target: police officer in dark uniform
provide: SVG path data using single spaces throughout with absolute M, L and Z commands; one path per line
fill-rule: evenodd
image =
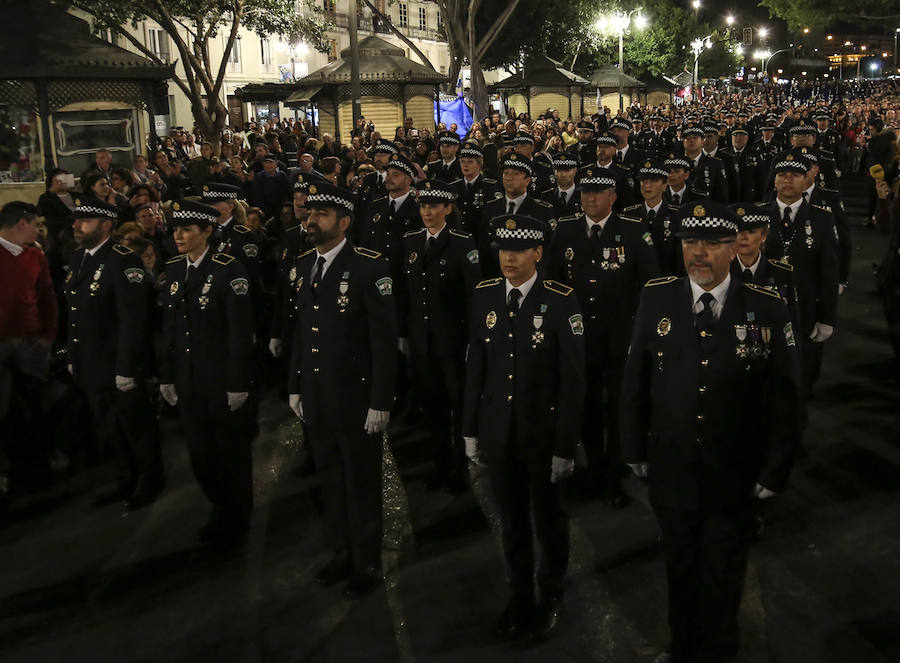
M 723 150 L 723 156 L 727 156 L 731 160 L 733 167 L 733 195 L 735 201 L 760 201 L 764 198 L 757 196 L 756 190 L 758 179 L 757 171 L 759 167 L 756 153 L 747 147 L 749 136 L 747 128 L 742 125 L 735 125 L 731 131 L 731 145 L 728 150 Z M 764 167 L 768 169 L 768 163 Z
M 685 129 L 682 133 L 682 139 L 684 155 L 690 163 L 691 171 L 688 181 L 688 186 L 697 197 L 708 197 L 721 203 L 727 203 L 729 194 L 727 181 L 723 164 L 719 159 L 713 158 L 704 153 L 702 147 L 704 135 L 704 130 L 698 126 L 692 126 Z
M 535 143 L 534 138 L 530 133 L 519 130 L 512 141 L 513 151 L 531 162 L 533 171 L 533 175 L 529 187 L 530 192 L 532 196 L 538 197 L 555 183 L 554 171 L 546 164 L 533 159 Z
M 249 526 L 253 501 L 251 442 L 257 434 L 255 399 L 252 307 L 249 297 L 250 283 L 246 272 L 239 261 L 228 254 L 215 252 L 212 243 L 218 210 L 205 204 L 188 201 L 174 201 L 170 226 L 180 255 L 167 261 L 165 273 L 168 290 L 164 299 L 164 349 L 160 367 L 160 393 L 167 403 L 179 406 L 195 478 L 212 504 L 210 519 L 198 532 L 202 541 L 223 544 L 235 543 L 243 539 Z
M 663 201 L 677 208 L 683 204 L 699 198 L 698 194 L 691 190 L 688 185 L 691 171 L 691 161 L 682 155 L 670 153 L 664 162 L 664 167 L 668 172 L 668 185 L 663 193 Z
M 382 533 L 382 434 L 387 428 L 394 395 L 398 340 L 393 284 L 388 265 L 375 250 L 353 246 L 347 238 L 354 207 L 351 193 L 329 184 L 310 185 L 307 201 L 310 213 L 307 229 L 316 248 L 305 253 L 297 262 L 296 306 L 297 313 L 288 387 L 291 408 L 304 423 L 322 486 L 326 535 L 334 556 L 317 574 L 316 583 L 327 587 L 349 578 L 343 592 L 347 598 L 360 598 L 376 585 L 380 566 Z
M 546 224 L 531 217 L 516 214 L 501 216 L 491 222 L 504 276 L 479 283 L 475 291 L 468 340 L 463 427 L 467 456 L 477 464 L 486 463 L 499 509 L 510 598 L 497 626 L 500 636 L 515 639 L 530 633 L 540 641 L 557 631 L 569 554 L 569 523 L 560 498 L 560 482 L 573 472 L 575 447 L 579 439 L 585 384 L 584 322 L 571 287 L 541 278 L 535 267 L 542 255 Z M 536 569 L 540 600 L 536 603 L 534 590 Z M 532 541 L 536 537 L 540 551 L 535 551 Z
M 648 156 L 660 159 L 665 157 L 672 149 L 673 144 L 671 135 L 663 129 L 663 117 L 657 113 L 650 117 L 650 128 L 645 130 L 644 145 L 643 149 L 645 150 Z
M 496 252 L 490 249 L 493 240 L 490 220 L 501 215 L 521 214 L 544 221 L 552 229 L 557 223 L 553 207 L 548 203 L 532 196 L 529 187 L 534 174 L 531 161 L 515 153 L 506 154 L 501 164 L 501 174 L 504 193 L 503 198 L 496 198 L 485 205 L 482 211 L 482 235 L 476 238 L 481 258 L 483 275 L 488 276 L 500 273 Z
M 553 206 L 555 219 L 576 214 L 581 211 L 580 194 L 575 182 L 577 171 L 577 160 L 571 153 L 561 152 L 552 158 L 555 185 L 543 191 L 540 197 L 543 201 Z
M 783 258 L 794 267 L 797 290 L 799 327 L 797 331 L 802 363 L 803 385 L 808 396 L 820 372 L 822 356 L 822 344 L 832 336 L 836 322 L 839 272 L 836 232 L 833 215 L 823 208 L 806 203 L 802 197 L 807 169 L 805 161 L 789 153 L 773 166 L 777 198 L 767 206 L 770 218 L 770 230 L 766 245 L 766 253 L 773 258 Z
M 712 201 L 698 201 L 685 209 L 681 233 L 687 278 L 666 277 L 650 281 L 642 292 L 622 388 L 622 455 L 638 476 L 647 477 L 650 501 L 662 531 L 668 586 L 668 619 L 671 632 L 671 651 L 656 660 L 676 663 L 703 661 L 734 661 L 739 648 L 737 620 L 754 520 L 754 497 L 767 498 L 785 487 L 799 436 L 797 414 L 800 402 L 796 337 L 781 297 L 765 288 L 739 281 L 730 276 L 737 226 L 729 209 Z M 739 417 L 749 403 L 757 404 L 754 417 Z
M 456 206 L 461 218 L 461 229 L 475 237 L 479 237 L 481 232 L 481 224 L 482 210 L 485 204 L 496 198 L 502 198 L 503 194 L 499 182 L 495 179 L 485 176 L 483 172 L 484 154 L 477 143 L 468 143 L 460 149 L 458 155 L 462 177 L 452 183 L 456 196 Z
M 561 220 L 551 244 L 547 260 L 547 269 L 550 276 L 574 288 L 585 318 L 587 353 L 587 399 L 584 410 L 583 439 L 592 475 L 604 502 L 615 509 L 628 503 L 621 487 L 622 469 L 618 447 L 619 390 L 633 319 L 641 287 L 651 278 L 658 276 L 659 267 L 651 236 L 643 222 L 619 216 L 613 212 L 616 181 L 602 173 L 592 177 L 585 176 L 580 180 L 583 214 Z
M 794 328 L 798 328 L 796 287 L 793 268 L 786 260 L 768 258 L 765 254 L 765 243 L 767 238 L 770 219 L 768 210 L 763 206 L 757 207 L 749 203 L 737 203 L 730 206 L 736 217 L 738 228 L 737 239 L 735 245 L 736 256 L 731 267 L 732 278 L 767 288 L 780 295 L 788 308 L 789 316 Z
M 440 134 L 438 140 L 441 159 L 430 162 L 423 169 L 430 179 L 439 179 L 445 182 L 452 182 L 462 177 L 459 161 L 457 157 L 461 142 L 457 134 L 447 131 Z
M 595 127 L 591 122 L 585 121 L 579 121 L 576 128 L 577 143 L 569 147 L 566 151 L 576 157 L 579 168 L 586 166 L 594 162 L 597 156 L 596 151 L 596 144 L 594 139 Z
M 616 196 L 615 211 L 619 212 L 627 206 L 634 204 L 636 187 L 633 175 L 630 171 L 614 162 L 616 151 L 616 137 L 609 133 L 600 135 L 595 141 L 596 147 L 596 158 L 595 162 L 579 169 L 576 178 L 578 184 L 583 177 L 592 178 L 600 176 L 612 177 L 616 182 Z
M 441 486 L 455 495 L 465 489 L 465 457 L 461 428 L 463 383 L 468 312 L 474 287 L 480 280 L 479 255 L 471 235 L 448 226 L 448 218 L 455 198 L 454 187 L 439 180 L 431 180 L 424 183 L 416 195 L 425 228 L 406 233 L 403 241 L 406 268 L 403 291 L 397 293 L 401 338 L 408 339 L 414 382 L 418 387 L 433 448 L 436 472 L 428 481 L 430 487 Z
M 819 111 L 814 118 L 816 124 L 817 132 L 815 139 L 815 146 L 818 150 L 827 152 L 835 156 L 837 171 L 843 170 L 842 165 L 842 161 L 843 150 L 841 146 L 841 138 L 839 133 L 829 126 L 832 117 L 825 111 Z
M 645 223 L 650 233 L 657 255 L 661 275 L 680 275 L 683 271 L 683 262 L 680 256 L 680 249 L 676 237 L 679 222 L 678 207 L 665 202 L 663 194 L 667 187 L 669 170 L 659 161 L 648 159 L 637 173 L 640 189 L 644 202 L 624 208 L 623 216 L 639 219 Z
M 632 123 L 626 118 L 622 117 L 618 117 L 609 125 L 609 133 L 613 135 L 616 139 L 616 150 L 614 154 L 614 163 L 623 168 L 630 174 L 632 178 L 636 176 L 638 170 L 646 157 L 645 153 L 633 147 L 629 143 L 630 133 L 632 129 Z
M 368 218 L 368 208 L 374 200 L 387 196 L 387 190 L 385 185 L 386 167 L 390 158 L 398 153 L 397 147 L 389 141 L 382 139 L 377 142 L 371 150 L 373 164 L 376 170 L 366 175 L 360 184 L 358 199 L 359 203 L 355 214 L 356 218 L 361 220 Z M 355 236 L 353 228 L 350 236 Z
M 85 394 L 99 438 L 111 447 L 116 465 L 115 483 L 95 493 L 92 505 L 101 506 L 124 500 L 126 509 L 132 512 L 153 502 L 162 488 L 162 467 L 157 424 L 144 386 L 150 367 L 145 364 L 149 354 L 148 320 L 152 294 L 141 259 L 128 248 L 113 241 L 111 235 L 117 223 L 118 209 L 103 200 L 75 197 L 73 232 L 78 249 L 73 252 L 66 267 L 65 294 L 68 311 L 67 362 L 75 383 Z
M 835 166 L 834 155 L 826 150 L 815 150 L 817 131 L 813 125 L 800 123 L 794 126 L 789 130 L 790 140 L 790 146 L 773 159 L 772 164 L 780 163 L 785 160 L 787 154 L 804 147 L 815 153 L 818 158 L 819 171 L 816 183 L 836 192 L 838 188 Z M 775 174 L 774 168 L 770 170 L 769 187 L 773 186 Z

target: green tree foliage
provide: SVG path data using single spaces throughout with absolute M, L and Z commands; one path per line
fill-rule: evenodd
M 241 26 L 253 31 L 261 37 L 275 36 L 292 43 L 303 40 L 321 52 L 327 48 L 325 31 L 331 26 L 321 17 L 321 13 L 307 0 L 307 11 L 300 13 L 294 0 L 71 0 L 69 4 L 90 15 L 96 29 L 108 29 L 121 36 L 140 53 L 159 64 L 161 60 L 137 37 L 125 28 L 129 25 L 136 27 L 139 22 L 148 19 L 156 22 L 171 39 L 186 75 L 172 80 L 186 95 L 190 101 L 195 122 L 204 135 L 215 141 L 227 121 L 227 110 L 221 100 L 220 95 L 227 68 L 227 58 L 214 59 L 210 53 L 210 41 L 221 32 L 226 36 L 224 53 L 230 53 Z
M 760 5 L 768 8 L 771 15 L 785 20 L 791 30 L 798 31 L 806 27 L 813 28 L 825 28 L 837 22 L 849 23 L 862 28 L 872 28 L 883 27 L 887 21 L 891 29 L 900 18 L 900 4 L 895 0 L 817 0 L 813 3 L 806 0 L 761 0 Z

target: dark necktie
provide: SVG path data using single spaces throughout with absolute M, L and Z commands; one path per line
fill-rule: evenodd
M 185 287 L 186 287 L 193 283 L 194 279 L 196 279 L 197 267 L 194 265 L 189 265 L 187 271 L 185 282 Z
M 391 200 L 389 206 L 389 214 L 392 218 L 393 217 L 396 211 L 396 201 L 392 199 Z
M 802 197 L 804 202 L 808 202 L 809 193 L 806 191 L 805 190 L 802 194 Z
M 566 205 L 567 201 L 567 197 L 565 192 L 560 192 L 560 195 L 559 199 L 560 205 L 564 207 Z
M 703 305 L 703 309 L 696 315 L 695 325 L 700 338 L 701 345 L 704 350 L 708 349 L 709 344 L 715 324 L 715 317 L 713 312 L 712 305 L 715 300 L 714 296 L 710 293 L 706 292 L 699 298 Z
M 313 280 L 313 293 L 315 294 L 321 282 L 324 268 L 326 260 L 324 256 L 319 256 L 317 260 L 316 269 L 315 274 Z
M 676 206 L 680 206 L 680 195 L 678 194 L 673 194 L 672 199 L 672 204 Z
M 434 249 L 435 238 L 436 237 L 429 235 L 426 241 L 425 246 L 424 253 L 426 257 L 431 255 Z
M 514 287 L 509 294 L 507 303 L 510 317 L 514 317 L 519 310 L 521 295 L 522 295 L 521 291 Z
M 82 258 L 78 268 L 75 275 L 77 279 L 80 275 L 81 271 L 83 270 L 88 258 L 89 254 L 87 250 L 84 250 Z
M 791 227 L 792 223 L 791 214 L 791 208 L 787 205 L 784 210 L 783 217 L 783 228 L 785 231 L 789 231 Z
M 621 151 L 617 151 L 616 156 L 616 163 L 621 163 L 622 161 L 623 156 Z
M 652 226 L 655 222 L 656 218 L 656 210 L 654 209 L 650 209 L 647 214 L 647 220 L 648 224 Z
M 743 268 L 743 279 L 745 283 L 753 284 L 753 272 L 748 268 Z
M 602 229 L 600 224 L 593 224 L 590 230 L 591 234 L 590 237 L 591 241 L 595 246 L 599 246 L 600 242 L 599 236 Z
M 470 195 L 471 195 L 473 189 L 473 185 L 471 182 L 467 182 L 466 184 L 467 194 Z
M 515 213 L 515 204 L 514 202 L 510 202 L 508 206 L 508 214 L 512 215 L 513 214 Z

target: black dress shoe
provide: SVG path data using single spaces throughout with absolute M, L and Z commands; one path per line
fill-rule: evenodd
M 347 551 L 340 551 L 316 574 L 315 582 L 322 587 L 329 587 L 351 576 L 353 572 L 353 567 L 351 558 Z
M 378 575 L 374 567 L 369 567 L 363 571 L 354 573 L 350 578 L 343 590 L 343 596 L 348 599 L 355 600 L 361 599 L 372 591 L 376 585 L 378 580 Z
M 94 495 L 91 502 L 91 506 L 96 508 L 103 507 L 116 502 L 120 502 L 126 500 L 132 493 L 132 487 L 125 485 L 116 485 L 99 492 Z
M 537 608 L 531 634 L 536 641 L 542 642 L 550 638 L 556 633 L 562 606 L 562 601 L 561 597 L 550 597 L 541 602 Z
M 533 605 L 525 601 L 515 599 L 511 599 L 497 622 L 496 629 L 497 636 L 505 640 L 516 640 L 528 634 L 533 610 Z

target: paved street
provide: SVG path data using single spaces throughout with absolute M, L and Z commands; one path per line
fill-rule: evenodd
M 255 446 L 256 508 L 247 545 L 227 555 L 197 546 L 195 531 L 206 519 L 206 502 L 192 477 L 185 447 L 173 419 L 164 419 L 167 490 L 149 509 L 124 517 L 118 505 L 95 511 L 88 509 L 91 474 L 83 474 L 17 503 L 0 530 L 0 659 L 6 663 L 68 661 L 165 662 L 404 662 L 559 661 L 648 662 L 666 642 L 663 563 L 656 545 L 657 529 L 642 484 L 631 478 L 626 486 L 636 500 L 625 510 L 614 512 L 572 496 L 572 555 L 564 625 L 556 640 L 534 649 L 517 649 L 492 641 L 492 625 L 505 600 L 503 569 L 488 497 L 486 483 L 476 476 L 474 492 L 456 498 L 426 490 L 412 459 L 404 460 L 405 486 L 392 456 L 386 451 L 384 585 L 361 603 L 346 602 L 337 588 L 319 589 L 312 578 L 328 557 L 310 490 L 315 482 L 293 477 L 302 439 L 286 405 L 269 398 L 261 409 L 261 434 Z M 797 464 L 790 491 L 766 505 L 769 526 L 752 555 L 742 615 L 745 662 L 880 663 L 900 660 L 900 498 L 900 393 L 894 380 L 881 306 L 873 293 L 872 262 L 879 260 L 887 240 L 862 227 L 858 182 L 843 185 L 855 235 L 851 287 L 842 298 L 839 327 L 826 349 L 825 369 L 811 406 L 806 457 Z M 735 412 L 735 426 L 755 415 L 750 403 L 746 412 Z

